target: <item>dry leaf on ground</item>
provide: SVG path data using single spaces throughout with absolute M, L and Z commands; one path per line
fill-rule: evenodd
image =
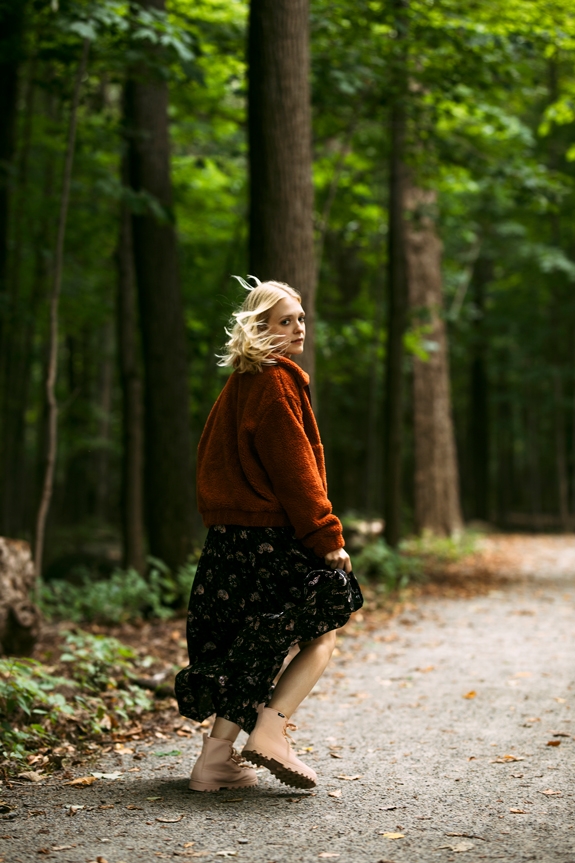
M 509 811 L 512 814 L 527 814 L 526 810 L 524 810 L 517 808 L 510 808 Z
M 523 757 L 509 754 L 506 754 L 491 760 L 490 763 L 508 763 L 517 762 L 525 760 Z
M 46 778 L 46 776 L 36 771 L 25 771 L 20 773 L 19 773 L 17 778 L 26 780 L 32 782 L 38 782 Z
M 448 845 L 440 846 L 437 850 L 447 849 L 453 852 L 458 853 L 463 853 L 471 850 L 475 847 L 473 842 L 461 842 L 454 845 Z
M 547 789 L 539 792 L 547 796 L 562 796 L 562 792 L 561 791 L 557 791 L 551 789 Z
M 66 782 L 63 784 L 71 786 L 78 786 L 80 787 L 93 785 L 92 784 L 97 781 L 97 777 L 93 776 L 82 776 Z
M 322 852 L 318 854 L 319 859 L 320 858 L 337 858 L 341 855 L 338 853 L 326 852 Z
M 340 798 L 342 793 L 340 788 L 339 789 L 328 792 L 328 796 L 335 798 Z
M 390 840 L 396 840 L 400 839 L 405 838 L 404 834 L 400 833 L 392 832 L 380 832 L 380 835 Z
M 156 816 L 156 821 L 163 823 L 176 823 L 182 820 L 185 816 L 182 814 L 175 818 L 157 817 Z
M 471 699 L 475 698 L 477 694 L 476 691 L 472 690 L 462 696 L 463 698 L 467 699 Z
M 70 850 L 76 847 L 75 843 L 74 845 L 69 845 L 53 846 L 51 850 L 55 852 Z
M 547 742 L 546 746 L 556 747 L 561 745 L 561 740 L 551 740 Z
M 132 804 L 130 804 L 126 806 L 127 811 L 128 810 L 138 810 L 143 811 L 143 807 L 139 807 L 139 806 Z
M 332 758 L 339 759 L 343 758 L 343 756 L 339 754 L 334 752 L 331 752 L 329 753 Z
M 359 775 L 348 775 L 342 774 L 337 776 L 338 780 L 339 779 L 350 781 L 354 781 L 360 779 L 363 775 L 357 774 Z

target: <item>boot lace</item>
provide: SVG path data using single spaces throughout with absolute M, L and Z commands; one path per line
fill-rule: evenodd
M 231 756 L 231 760 L 238 766 L 243 768 L 247 768 L 249 766 L 245 759 L 236 749 L 232 747 Z
M 289 735 L 288 729 L 291 731 L 297 731 L 297 726 L 292 722 L 286 721 L 283 732 L 284 735 L 291 745 L 295 746 L 296 742 L 290 734 Z

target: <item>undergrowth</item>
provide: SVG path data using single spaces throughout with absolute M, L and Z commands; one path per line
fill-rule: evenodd
M 168 618 L 187 604 L 197 565 L 191 562 L 172 573 L 166 565 L 154 558 L 148 558 L 152 566 L 146 578 L 134 570 L 115 570 L 108 578 L 95 580 L 92 573 L 85 567 L 74 570 L 78 584 L 59 579 L 41 583 L 40 604 L 43 614 L 50 620 L 68 620 L 76 623 L 91 622 L 117 624 L 145 617 Z
M 475 551 L 479 534 L 466 530 L 452 537 L 439 537 L 429 534 L 407 539 L 401 542 L 397 550 L 392 548 L 380 537 L 365 543 L 359 552 L 353 555 L 354 570 L 360 579 L 377 582 L 384 590 L 390 592 L 403 589 L 415 582 L 421 582 L 440 568 L 466 557 Z
M 78 741 L 95 738 L 152 708 L 153 704 L 149 694 L 131 681 L 138 667 L 146 667 L 153 661 L 148 657 L 139 661 L 136 652 L 116 639 L 77 630 L 66 633 L 64 650 L 57 666 L 47 666 L 33 659 L 21 658 L 0 659 L 0 749 L 2 756 L 10 762 L 22 762 L 30 752 L 64 739 Z

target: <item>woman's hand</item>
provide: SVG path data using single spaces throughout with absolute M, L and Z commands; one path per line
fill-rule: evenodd
M 352 565 L 350 557 L 344 549 L 345 548 L 339 548 L 327 554 L 324 559 L 327 565 L 332 569 L 341 569 L 348 573 L 352 571 Z

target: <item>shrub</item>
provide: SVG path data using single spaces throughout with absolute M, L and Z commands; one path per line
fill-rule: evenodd
M 354 559 L 354 568 L 359 578 L 377 580 L 383 584 L 387 590 L 394 590 L 406 587 L 412 580 L 420 580 L 423 576 L 423 570 L 421 560 L 414 556 L 405 555 L 389 547 L 383 539 L 379 539 L 364 546 L 362 550 Z
M 130 681 L 136 670 L 137 653 L 114 638 L 76 631 L 66 633 L 66 648 L 60 658 L 69 676 L 55 676 L 53 668 L 31 659 L 0 659 L 0 721 L 4 757 L 20 760 L 31 750 L 43 743 L 56 741 L 60 736 L 68 734 L 85 738 L 97 736 L 152 707 L 152 702 L 147 692 Z
M 91 622 L 111 623 L 115 624 L 147 616 L 167 618 L 173 615 L 175 609 L 184 606 L 187 602 L 195 574 L 196 564 L 192 562 L 180 568 L 176 574 L 172 574 L 166 565 L 154 558 L 150 558 L 151 568 L 146 579 L 134 570 L 115 570 L 107 580 L 95 580 L 88 569 L 75 570 L 80 577 L 80 584 L 72 584 L 64 580 L 53 580 L 42 584 L 40 602 L 43 613 L 50 619 L 70 620 L 76 623 Z

